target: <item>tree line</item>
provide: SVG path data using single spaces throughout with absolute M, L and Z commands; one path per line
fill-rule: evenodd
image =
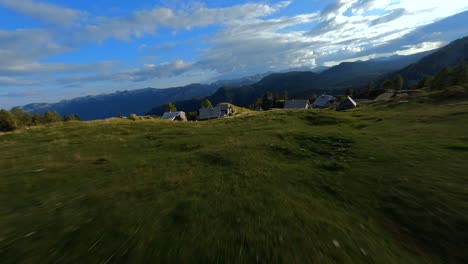
M 468 83 L 468 67 L 465 61 L 462 61 L 458 64 L 452 68 L 446 66 L 441 69 L 433 76 L 429 76 L 422 79 L 416 86 L 416 88 L 428 88 L 432 90 L 438 90 L 446 88 L 450 86 L 462 85 Z
M 345 93 L 359 98 L 373 98 L 384 92 L 391 90 L 398 91 L 405 89 L 419 89 L 442 90 L 448 87 L 460 85 L 468 83 L 468 67 L 465 61 L 462 61 L 453 67 L 446 66 L 442 68 L 433 76 L 427 76 L 423 78 L 418 82 L 416 84 L 408 85 L 400 74 L 395 75 L 393 78 L 383 80 L 379 85 L 372 81 L 363 89 L 357 89 L 347 88 Z
M 60 122 L 77 121 L 81 121 L 81 119 L 78 115 L 74 114 L 61 116 L 60 114 L 55 111 L 47 111 L 42 115 L 38 113 L 30 114 L 17 107 L 13 107 L 10 111 L 4 110 L 5 109 L 0 110 L 0 131 L 6 132 L 27 127 L 37 126 L 43 124 L 47 124 Z

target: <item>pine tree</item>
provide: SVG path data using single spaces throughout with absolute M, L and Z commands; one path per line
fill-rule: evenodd
M 384 81 L 381 86 L 382 90 L 387 91 L 385 90 L 389 90 L 393 88 L 393 82 L 387 79 L 387 80 Z
M 176 112 L 177 110 L 176 106 L 171 102 L 169 102 L 166 106 L 166 111 L 169 112 Z
M 208 108 L 212 107 L 212 104 L 210 100 L 206 99 L 205 99 L 202 104 L 201 107 L 204 108 Z
M 268 92 L 264 94 L 262 98 L 262 102 L 261 106 L 263 110 L 268 110 L 272 108 L 273 106 L 273 97 L 271 93 L 272 92 Z
M 284 101 L 288 100 L 288 92 L 287 91 L 283 91 L 282 95 L 281 99 L 282 97 L 282 100 L 286 100 Z
M 448 85 L 449 81 L 449 77 L 450 71 L 448 67 L 443 67 L 437 74 L 434 78 L 434 79 L 431 83 L 431 89 L 442 89 L 446 87 Z
M 452 78 L 452 85 L 458 85 L 468 83 L 468 68 L 465 61 L 462 61 L 454 68 L 451 74 Z
M 398 76 L 397 74 L 393 80 L 393 88 L 398 91 L 402 89 L 404 84 L 404 80 L 402 76 L 399 73 Z
M 278 93 L 275 93 L 273 97 L 273 107 L 279 107 L 277 106 L 278 104 L 279 97 Z
M 372 93 L 373 94 L 375 91 L 375 84 L 372 80 L 371 83 L 370 81 L 367 87 L 367 96 L 370 97 Z

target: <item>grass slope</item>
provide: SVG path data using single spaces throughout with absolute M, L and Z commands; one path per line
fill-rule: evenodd
M 388 102 L 372 103 L 348 112 L 322 111 L 277 111 L 243 114 L 238 117 L 204 122 L 180 123 L 117 120 L 59 124 L 0 136 L 0 258 L 3 263 L 143 263 L 154 262 L 169 263 L 198 262 L 251 263 L 357 262 L 366 263 L 460 263 L 468 261 L 468 191 L 467 187 L 468 175 L 468 101 L 432 101 L 431 97 L 410 98 L 410 103 Z

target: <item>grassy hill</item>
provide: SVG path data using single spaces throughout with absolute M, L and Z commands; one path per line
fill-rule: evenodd
M 468 179 L 468 100 L 465 88 L 459 87 L 447 92 L 427 93 L 409 98 L 407 103 L 397 101 L 369 103 L 351 111 L 337 112 L 333 110 L 248 112 L 235 117 L 205 122 L 172 123 L 154 120 L 141 121 L 119 120 L 63 123 L 0 135 L 0 257 L 3 263 L 152 263 L 216 262 L 227 263 L 301 263 L 310 262 L 333 263 L 466 263 L 468 259 L 468 190 L 466 186 Z

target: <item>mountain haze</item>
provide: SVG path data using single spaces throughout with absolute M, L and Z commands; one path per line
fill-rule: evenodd
M 308 98 L 323 93 L 342 93 L 347 88 L 352 87 L 365 86 L 368 82 L 377 80 L 389 74 L 418 61 L 434 51 L 430 51 L 407 56 L 394 56 L 383 59 L 378 59 L 366 61 L 344 62 L 319 73 L 308 71 L 302 71 L 270 74 L 255 84 L 238 87 L 221 87 L 213 94 L 204 98 L 193 99 L 181 101 L 175 103 L 178 108 L 185 111 L 197 111 L 202 100 L 209 99 L 212 103 L 229 102 L 243 107 L 253 104 L 257 98 L 261 97 L 266 92 L 279 93 L 286 91 L 291 99 Z M 160 115 L 166 110 L 163 104 L 152 109 L 149 113 Z
M 131 114 L 143 115 L 156 105 L 166 104 L 167 102 L 185 100 L 194 98 L 207 96 L 216 91 L 219 87 L 227 85 L 244 85 L 254 83 L 264 77 L 264 74 L 257 75 L 233 80 L 222 80 L 209 84 L 192 84 L 181 87 L 161 89 L 151 88 L 140 89 L 129 91 L 120 91 L 113 93 L 81 97 L 50 104 L 44 103 L 29 104 L 21 107 L 24 110 L 31 113 L 37 112 L 42 114 L 47 111 L 56 111 L 63 115 L 77 114 L 84 120 L 90 120 L 101 119 L 123 115 L 127 116 Z

